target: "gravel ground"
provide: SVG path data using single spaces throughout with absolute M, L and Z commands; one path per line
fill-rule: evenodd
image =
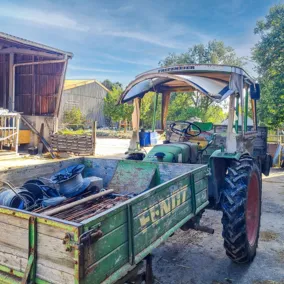
M 222 213 L 218 212 L 207 210 L 202 219 L 202 223 L 215 229 L 215 235 L 210 235 L 201 232 L 191 231 L 184 232 L 180 230 L 164 244 L 157 248 L 153 253 L 153 267 L 156 283 L 169 284 L 226 284 L 230 283 L 241 284 L 273 284 L 284 283 L 284 172 L 279 170 L 273 170 L 270 177 L 263 179 L 262 209 L 261 228 L 260 238 L 258 250 L 254 262 L 250 265 L 238 265 L 229 260 L 224 252 L 223 245 L 221 219 Z

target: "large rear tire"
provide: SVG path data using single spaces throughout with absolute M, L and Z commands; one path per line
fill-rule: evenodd
M 252 262 L 256 254 L 259 236 L 261 209 L 261 174 L 258 167 L 250 156 L 246 155 L 237 161 L 232 162 L 225 177 L 225 187 L 221 199 L 221 205 L 223 213 L 222 221 L 223 229 L 224 247 L 229 258 L 238 263 L 245 263 Z

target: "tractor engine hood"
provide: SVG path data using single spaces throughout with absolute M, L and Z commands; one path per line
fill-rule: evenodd
M 229 66 L 221 66 L 222 69 L 216 69 L 216 65 L 192 65 L 190 69 L 188 66 L 181 66 L 157 69 L 141 74 L 126 87 L 120 98 L 119 103 L 123 103 L 131 101 L 135 98 L 142 98 L 146 93 L 151 91 L 159 93 L 170 92 L 182 92 L 199 91 L 213 100 L 217 102 L 221 102 L 229 96 L 235 93 L 242 94 L 244 83 L 253 84 L 253 81 L 249 79 L 246 73 L 240 68 L 234 67 L 234 71 L 231 69 L 224 69 L 224 68 Z M 203 71 L 197 68 L 203 66 Z M 209 70 L 213 66 L 215 70 Z

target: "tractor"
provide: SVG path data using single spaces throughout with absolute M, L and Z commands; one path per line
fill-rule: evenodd
M 222 218 L 224 247 L 229 258 L 238 263 L 245 263 L 252 262 L 256 254 L 259 236 L 261 212 L 262 174 L 269 175 L 272 159 L 267 153 L 267 131 L 264 127 L 258 128 L 256 107 L 260 96 L 260 86 L 241 68 L 233 66 L 219 65 L 182 65 L 158 68 L 138 75 L 126 88 L 122 94 L 119 103 L 134 102 L 133 123 L 133 134 L 127 159 L 142 159 L 149 162 L 203 164 L 208 164 L 208 196 L 209 202 L 208 209 L 221 210 L 223 213 Z M 228 116 L 227 125 L 221 127 L 224 131 L 217 131 L 211 122 L 179 121 L 172 122 L 167 129 L 167 116 L 171 92 L 198 92 L 210 98 L 216 103 L 220 103 L 228 99 Z M 140 107 L 141 99 L 149 92 L 154 92 L 162 96 L 161 122 L 162 126 L 162 131 L 166 131 L 166 139 L 163 144 L 154 146 L 146 155 L 136 147 L 138 140 L 139 129 Z M 184 224 L 183 229 L 190 228 L 197 225 L 202 214 L 192 224 L 192 219 L 189 224 Z M 249 110 L 252 115 L 253 125 L 248 126 L 248 116 Z

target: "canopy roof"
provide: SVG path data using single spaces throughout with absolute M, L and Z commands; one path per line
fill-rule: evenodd
M 253 79 L 241 68 L 233 66 L 219 65 L 211 65 L 199 64 L 197 65 L 181 65 L 154 69 L 139 75 L 127 86 L 120 98 L 120 103 L 124 103 L 138 97 L 142 98 L 148 91 L 154 91 L 159 93 L 170 92 L 178 92 L 199 91 L 213 100 L 219 102 L 223 100 L 234 93 L 242 93 L 243 85 L 250 85 L 255 83 Z

